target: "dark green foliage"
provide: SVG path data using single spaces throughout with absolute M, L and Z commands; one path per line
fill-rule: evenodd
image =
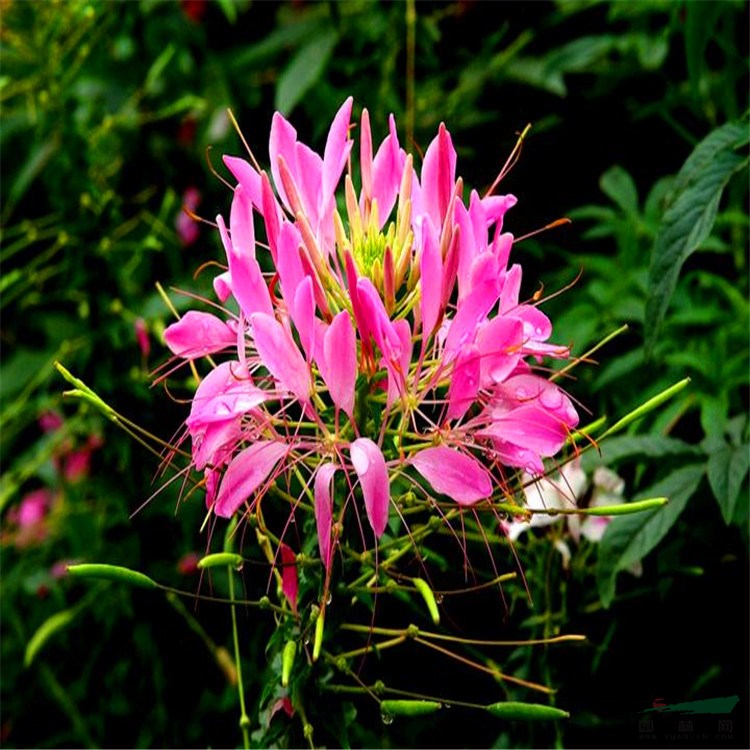
M 195 574 L 197 559 L 221 549 L 222 526 L 202 534 L 203 500 L 151 454 L 87 403 L 65 401 L 53 361 L 60 360 L 120 413 L 165 441 L 174 438 L 186 413 L 186 369 L 170 380 L 170 393 L 150 388 L 151 372 L 168 359 L 160 335 L 172 318 L 154 283 L 210 295 L 210 274 L 192 275 L 206 261 L 222 259 L 214 233 L 200 224 L 196 242 L 183 244 L 175 224 L 190 187 L 202 194 L 192 211 L 211 220 L 230 205 L 219 154 L 245 152 L 225 113 L 230 106 L 259 162 L 267 166 L 267 133 L 274 108 L 290 116 L 305 141 L 318 143 L 344 97 L 369 110 L 376 141 L 385 136 L 387 114 L 395 113 L 403 142 L 424 152 L 440 121 L 446 121 L 459 153 L 459 172 L 479 191 L 491 183 L 527 121 L 534 124 L 521 160 L 500 189 L 520 196 L 505 225 L 519 237 L 568 212 L 574 226 L 523 241 L 513 252 L 525 269 L 524 295 L 556 291 L 584 272 L 574 287 L 544 304 L 559 342 L 571 342 L 578 356 L 623 323 L 630 329 L 595 355 L 599 366 L 579 365 L 566 387 L 596 417 L 607 413 L 609 424 L 686 375 L 692 383 L 678 398 L 583 456 L 582 468 L 610 467 L 624 477 L 626 500 L 669 495 L 665 509 L 614 519 L 599 544 L 572 541 L 564 522 L 528 532 L 515 544 L 527 584 L 438 602 L 443 625 L 494 638 L 545 637 L 576 631 L 588 635 L 587 644 L 499 649 L 490 654 L 503 673 L 560 687 L 553 706 L 532 707 L 554 719 L 570 711 L 569 721 L 508 724 L 481 712 L 389 696 L 391 713 L 434 715 L 382 724 L 378 702 L 336 692 L 343 665 L 308 661 L 315 622 L 275 627 L 271 611 L 237 607 L 253 746 L 303 747 L 307 721 L 318 746 L 601 746 L 638 743 L 636 715 L 662 695 L 668 704 L 738 693 L 733 745 L 747 746 L 747 628 L 750 406 L 747 180 L 748 4 L 740 2 L 417 3 L 413 29 L 404 2 L 109 2 L 13 0 L 2 5 L 0 100 L 2 107 L 0 394 L 2 473 L 1 740 L 5 747 L 229 747 L 241 743 L 227 607 L 122 585 L 61 575 L 60 563 L 105 563 L 143 572 L 162 585 L 227 598 L 227 578 L 220 566 Z M 519 718 L 540 695 L 436 658 L 428 675 L 411 645 L 372 657 L 390 685 L 425 691 L 449 684 L 502 718 Z M 406 615 L 427 629 L 436 613 L 407 589 L 378 607 L 377 626 L 402 626 Z M 32 537 L 24 537 L 14 516 L 23 497 L 41 490 L 48 513 Z M 433 549 L 426 566 L 465 584 L 456 542 Z M 240 598 L 259 600 L 273 583 L 268 566 L 244 565 Z M 348 617 L 347 597 L 338 593 L 326 614 L 326 635 Z M 515 569 L 506 541 L 493 537 L 493 560 Z M 287 688 L 281 685 L 283 654 L 297 644 Z M 308 560 L 317 555 L 312 527 L 299 530 Z M 44 432 L 38 419 L 51 411 L 63 417 L 58 429 Z M 134 326 L 141 318 L 152 351 L 140 352 Z M 254 529 L 248 529 L 234 550 L 258 549 Z M 415 99 L 408 107 L 407 64 L 413 54 Z M 553 544 L 563 541 L 573 554 L 567 567 Z M 300 568 L 301 593 L 318 584 Z M 277 703 L 286 696 L 296 709 L 291 719 Z M 178 310 L 188 300 L 169 292 Z M 470 561 L 484 571 L 488 558 Z

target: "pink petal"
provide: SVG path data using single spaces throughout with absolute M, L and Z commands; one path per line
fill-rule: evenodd
M 223 161 L 257 209 L 261 207 L 261 183 L 260 176 L 253 166 L 242 158 L 225 155 Z
M 294 165 L 290 164 L 291 173 L 298 188 L 304 211 L 314 228 L 317 229 L 318 221 L 320 214 L 319 205 L 322 195 L 322 175 L 323 163 L 319 155 L 303 143 L 297 143 L 295 148 L 296 158 Z
M 274 194 L 267 174 L 264 171 L 261 175 L 261 212 L 264 218 L 269 249 L 275 265 L 277 261 L 277 249 L 280 226 L 283 220 L 281 210 Z
M 232 295 L 231 282 L 231 278 L 230 273 L 227 271 L 215 277 L 213 281 L 213 287 L 218 299 L 223 303 Z
M 498 262 L 498 266 L 502 273 L 505 274 L 510 254 L 514 239 L 514 235 L 510 233 L 497 233 L 493 241 L 492 250 L 496 255 Z
M 502 316 L 497 316 L 482 326 L 478 331 L 476 341 L 480 352 L 481 374 L 480 381 L 483 388 L 504 381 L 515 368 L 521 358 L 521 346 L 523 339 L 523 327 L 520 321 L 514 318 Z
M 475 338 L 478 326 L 491 310 L 498 298 L 497 285 L 493 280 L 482 284 L 473 289 L 469 295 L 459 304 L 457 312 L 451 323 L 447 337 L 445 347 L 446 354 L 454 352 L 466 343 L 471 343 Z
M 488 227 L 496 223 L 498 228 L 502 229 L 503 218 L 505 213 L 517 203 L 517 198 L 513 195 L 510 194 L 502 196 L 488 196 L 482 199 L 482 203 L 487 219 Z
M 492 477 L 486 469 L 473 457 L 443 445 L 425 449 L 414 455 L 409 461 L 438 493 L 446 495 L 461 505 L 469 505 L 491 496 L 493 491 Z
M 246 318 L 256 312 L 261 312 L 271 315 L 273 311 L 270 294 L 257 262 L 254 257 L 254 250 L 252 255 L 242 252 L 227 232 L 223 218 L 219 214 L 217 221 L 220 233 L 227 255 L 232 292 Z M 251 221 L 248 226 L 243 226 L 242 242 L 250 242 L 254 249 L 254 234 Z M 242 187 L 238 187 L 235 194 L 235 201 L 242 200 L 241 193 Z
M 397 135 L 394 116 L 390 114 L 389 121 L 389 134 L 383 141 L 374 158 L 372 168 L 372 197 L 377 200 L 379 212 L 379 219 L 381 227 L 385 224 L 395 204 L 400 186 L 406 155 L 400 148 Z M 418 184 L 416 178 L 412 184 Z
M 425 208 L 437 226 L 442 226 L 455 187 L 456 154 L 450 135 L 442 122 L 438 134 L 427 149 L 422 169 L 422 196 Z
M 218 352 L 231 345 L 236 344 L 236 334 L 226 323 L 210 313 L 195 311 L 188 311 L 179 321 L 169 326 L 164 333 L 165 342 L 169 349 L 177 356 L 187 359 L 193 359 Z
M 563 420 L 536 405 L 528 404 L 519 407 L 496 417 L 491 425 L 475 433 L 479 437 L 488 437 L 526 449 L 538 456 L 549 457 L 558 452 L 567 438 L 568 431 Z
M 302 238 L 300 232 L 294 224 L 284 221 L 279 234 L 277 252 L 278 250 L 277 267 L 283 296 L 287 304 L 291 304 L 294 298 L 294 294 L 305 275 L 301 261 L 299 249 L 302 244 Z
M 193 433 L 209 423 L 224 421 L 248 412 L 273 395 L 255 386 L 248 372 L 236 361 L 228 361 L 217 366 L 202 380 L 195 393 L 187 423 L 189 430 Z
M 450 380 L 448 395 L 448 404 L 447 419 L 460 419 L 477 397 L 480 381 L 480 359 L 479 350 L 476 345 L 470 344 L 459 350 Z
M 288 447 L 285 443 L 276 441 L 258 441 L 238 454 L 228 465 L 218 492 L 214 508 L 215 515 L 225 518 L 230 518 L 255 491 L 262 485 L 281 457 L 287 453 Z
M 372 200 L 372 180 L 373 158 L 372 139 L 368 109 L 364 108 L 361 115 L 360 136 L 360 165 L 362 185 L 362 194 L 365 199 Z
M 242 427 L 239 416 L 222 421 L 202 424 L 199 429 L 191 429 L 192 445 L 192 457 L 196 470 L 203 470 L 206 466 L 211 465 L 215 467 L 224 465 L 231 457 L 241 440 Z
M 350 152 L 352 144 L 348 137 L 348 132 L 351 116 L 353 99 L 350 95 L 342 105 L 335 116 L 329 131 L 323 156 L 322 187 L 321 197 L 326 204 L 333 194 L 340 178 Z
M 263 364 L 282 386 L 296 395 L 302 402 L 309 401 L 310 385 L 310 374 L 306 363 L 290 334 L 274 317 L 263 313 L 256 313 L 251 316 L 254 341 Z
M 295 552 L 287 545 L 281 542 L 280 546 L 282 570 L 282 590 L 290 604 L 293 611 L 296 615 L 297 609 L 298 585 L 298 577 Z
M 359 478 L 363 493 L 367 517 L 376 537 L 380 538 L 384 532 L 388 520 L 390 493 L 389 478 L 383 455 L 377 445 L 370 438 L 360 438 L 351 443 L 350 448 L 351 460 L 355 471 Z
M 238 256 L 244 258 L 255 258 L 255 240 L 252 209 L 252 203 L 241 184 L 235 189 L 230 211 L 230 226 L 233 249 Z
M 323 464 L 317 470 L 314 486 L 316 524 L 321 558 L 326 570 L 330 569 L 332 559 L 331 538 L 333 501 L 331 495 L 331 481 L 338 467 L 332 464 Z
M 270 134 L 269 152 L 272 174 L 277 191 L 282 200 L 288 209 L 292 208 L 283 185 L 279 168 L 278 157 L 282 156 L 288 164 L 296 164 L 296 152 L 297 134 L 294 128 L 280 113 L 276 112 L 273 117 Z
M 311 277 L 307 276 L 300 282 L 296 290 L 292 307 L 292 318 L 299 334 L 301 344 L 306 353 L 308 363 L 314 356 L 315 334 L 315 302 L 313 294 L 313 283 Z
M 371 335 L 371 330 L 368 317 L 363 310 L 359 299 L 358 286 L 358 277 L 354 260 L 349 252 L 345 250 L 345 267 L 349 294 L 352 304 L 352 308 L 363 351 L 366 356 L 372 356 Z
M 355 398 L 355 385 L 357 373 L 357 361 L 355 332 L 348 312 L 344 310 L 336 315 L 325 334 L 324 340 L 323 357 L 325 361 L 325 367 L 324 378 L 334 404 L 345 412 L 353 419 L 353 414 Z
M 421 311 L 423 332 L 423 339 L 426 340 L 432 333 L 440 317 L 442 298 L 442 260 L 440 251 L 431 223 L 428 218 L 423 224 L 423 246 L 420 258 Z

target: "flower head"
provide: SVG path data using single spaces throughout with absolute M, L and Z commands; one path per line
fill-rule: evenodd
M 195 393 L 186 432 L 192 442 L 193 466 L 204 473 L 208 505 L 223 518 L 255 509 L 277 480 L 312 497 L 322 562 L 329 569 L 337 538 L 334 527 L 350 500 L 363 510 L 377 538 L 383 534 L 400 503 L 393 486 L 411 488 L 429 504 L 444 496 L 462 507 L 503 496 L 505 467 L 542 475 L 545 459 L 559 452 L 579 418 L 562 388 L 534 370 L 543 357 L 567 357 L 569 348 L 550 343 L 551 323 L 534 302 L 521 301 L 522 266 L 509 263 L 514 236 L 503 229 L 505 214 L 516 202 L 515 196 L 465 194 L 451 137 L 443 124 L 427 149 L 420 171 L 400 144 L 393 116 L 382 144 L 374 149 L 367 110 L 361 115 L 358 177 L 350 166 L 357 151 L 350 136 L 352 100 L 346 100 L 333 119 L 322 156 L 299 141 L 294 127 L 278 113 L 273 118 L 269 145 L 270 175 L 237 156 L 223 159 L 236 181 L 228 223 L 217 217 L 227 268 L 213 282 L 219 303 L 230 305 L 223 316 L 193 310 L 166 330 L 166 342 L 175 355 L 189 361 L 212 354 L 212 366 Z

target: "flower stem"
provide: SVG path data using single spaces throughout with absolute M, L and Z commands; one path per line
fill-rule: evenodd
M 236 611 L 236 605 L 233 572 L 232 566 L 228 566 L 228 581 L 231 604 L 232 629 L 235 660 L 235 665 L 237 676 L 238 695 L 239 699 L 241 716 L 239 724 L 243 735 L 243 745 L 245 750 L 249 750 L 250 746 L 250 739 L 249 732 L 250 720 L 246 712 L 239 642 Z

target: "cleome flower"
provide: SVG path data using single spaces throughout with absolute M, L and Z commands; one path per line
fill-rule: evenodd
M 505 213 L 516 204 L 515 196 L 471 193 L 466 202 L 451 136 L 443 124 L 425 153 L 420 172 L 400 144 L 392 115 L 384 141 L 374 150 L 367 110 L 362 111 L 358 160 L 350 137 L 352 98 L 338 109 L 321 156 L 299 141 L 294 127 L 277 112 L 273 118 L 269 143 L 270 175 L 244 159 L 226 155 L 223 162 L 236 180 L 228 223 L 219 215 L 216 220 L 226 256 L 226 270 L 213 280 L 223 316 L 193 310 L 166 329 L 165 341 L 174 355 L 187 361 L 208 357 L 212 368 L 196 389 L 183 437 L 191 439 L 192 467 L 204 475 L 207 505 L 217 517 L 251 513 L 277 483 L 313 500 L 321 559 L 329 572 L 345 507 L 362 502 L 376 539 L 385 532 L 392 513 L 401 511 L 392 486 L 406 487 L 429 504 L 445 498 L 463 507 L 507 496 L 506 468 L 538 476 L 545 472 L 543 460 L 559 452 L 579 418 L 569 398 L 557 385 L 534 370 L 543 357 L 567 358 L 569 349 L 549 342 L 552 325 L 536 304 L 521 301 L 522 268 L 509 260 L 515 236 L 503 228 Z M 265 243 L 256 241 L 256 228 L 263 228 Z

